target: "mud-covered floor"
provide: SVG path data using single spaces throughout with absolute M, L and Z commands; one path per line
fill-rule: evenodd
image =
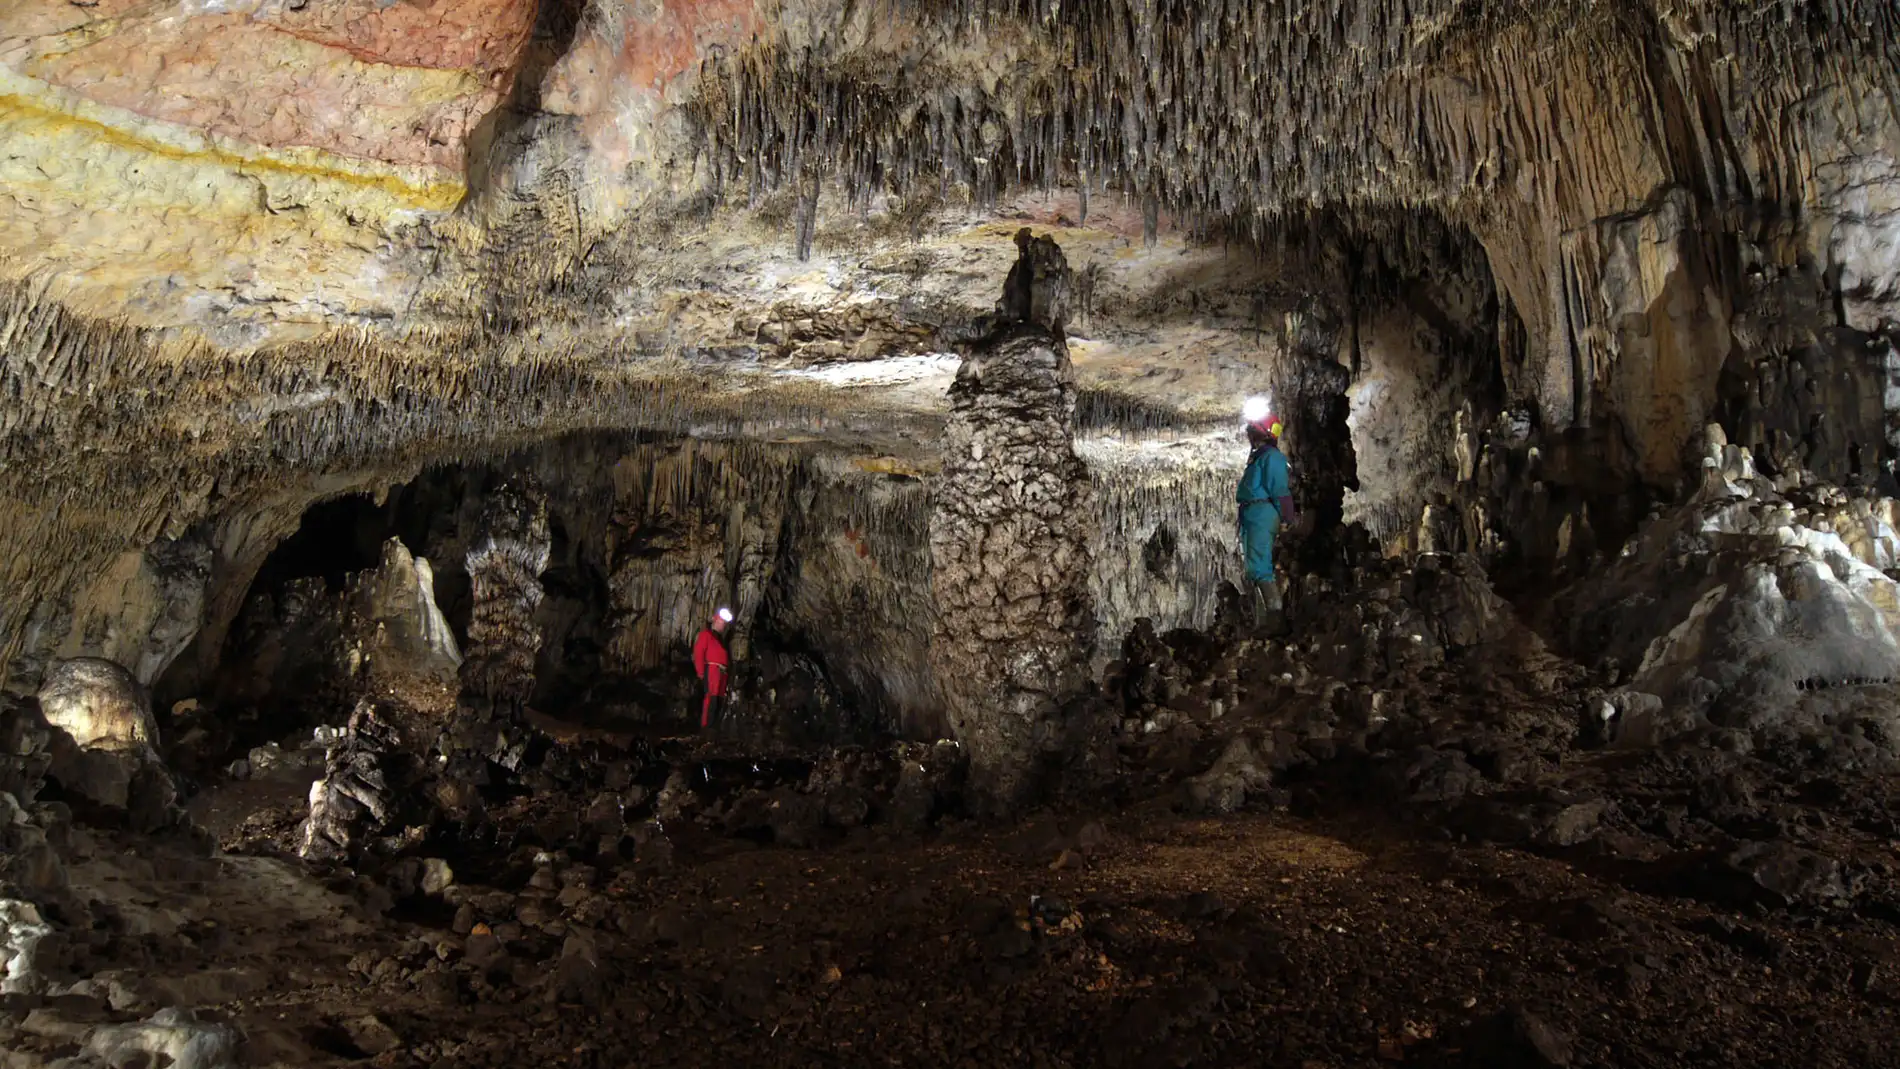
M 1097 821 L 1042 819 L 1005 831 L 961 827 L 923 838 L 864 830 L 817 850 L 762 846 L 727 837 L 680 843 L 668 861 L 594 868 L 555 852 L 515 851 L 515 864 L 489 870 L 495 886 L 395 906 L 379 886 L 338 873 L 324 890 L 293 863 L 257 857 L 194 858 L 145 845 L 142 862 L 114 857 L 126 843 L 103 839 L 81 850 L 72 880 L 106 887 L 119 908 L 94 926 L 101 954 L 144 967 L 95 979 L 98 998 L 8 996 L 0 1045 L 31 1065 L 74 1049 L 87 1024 L 111 1017 L 113 975 L 243 1027 L 248 1064 L 370 1063 L 379 1066 L 1261 1065 L 1892 1066 L 1900 960 L 1890 924 L 1861 916 L 1718 910 L 1694 899 L 1630 891 L 1611 864 L 1466 844 L 1385 816 L 1184 818 L 1152 804 Z M 541 819 L 530 803 L 498 815 L 504 828 Z M 244 807 L 265 801 L 258 784 L 240 784 Z

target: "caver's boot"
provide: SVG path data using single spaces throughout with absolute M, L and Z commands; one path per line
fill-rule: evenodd
M 1276 580 L 1252 580 L 1254 599 L 1254 622 L 1257 629 L 1272 637 L 1278 637 L 1285 632 L 1285 624 L 1281 593 Z

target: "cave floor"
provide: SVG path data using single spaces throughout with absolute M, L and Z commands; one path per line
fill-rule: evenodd
M 474 897 L 485 915 L 519 917 L 463 938 L 447 910 L 395 909 L 346 874 L 305 876 L 297 864 L 264 857 L 194 858 L 102 839 L 81 845 L 73 879 L 118 915 L 95 952 L 142 965 L 115 975 L 157 1001 L 195 1003 L 245 1029 L 248 1064 L 419 1066 L 1150 1066 L 1892 1066 L 1900 959 L 1887 924 L 1862 918 L 1723 913 L 1695 900 L 1632 891 L 1609 866 L 1447 841 L 1382 817 L 1305 820 L 1278 813 L 1190 819 L 1156 807 L 1125 812 L 1093 827 L 1046 818 L 1009 830 L 954 829 L 929 840 L 864 831 L 825 848 L 796 850 L 721 839 L 686 845 L 665 865 L 510 871 Z M 19 1066 L 42 1065 L 73 1049 L 78 1028 L 111 1010 L 67 995 L 39 1008 L 0 1042 Z M 270 820 L 268 805 L 256 822 L 226 825 L 230 840 L 256 836 Z M 567 919 L 599 933 L 596 946 L 566 934 Z

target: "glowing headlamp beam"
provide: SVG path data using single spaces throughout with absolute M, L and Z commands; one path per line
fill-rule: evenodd
M 1266 418 L 1270 412 L 1270 404 L 1268 398 L 1264 396 L 1254 396 L 1246 399 L 1242 407 L 1243 420 L 1249 423 L 1254 423 Z

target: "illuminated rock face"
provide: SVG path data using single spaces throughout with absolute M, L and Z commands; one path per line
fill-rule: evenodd
M 416 270 L 390 240 L 419 219 L 454 209 L 465 196 L 468 153 L 478 128 L 507 96 L 533 23 L 536 0 L 446 0 L 388 5 L 362 0 L 291 5 L 272 0 L 208 4 L 69 4 L 59 0 L 23 0 L 0 13 L 0 137 L 10 148 L 0 163 L 0 248 L 27 258 L 26 267 L 57 270 L 56 286 L 77 308 L 110 314 L 115 307 L 156 323 L 201 320 L 221 309 L 260 305 L 287 322 L 326 327 L 339 316 L 386 313 L 407 295 L 389 282 Z
M 1224 223 L 1245 231 L 1336 205 L 1427 213 L 1477 237 L 1514 334 L 1502 376 L 1552 426 L 1615 422 L 1631 440 L 1643 478 L 1665 483 L 1714 403 L 1747 268 L 1809 266 L 1840 288 L 1845 322 L 1870 332 L 1894 321 L 1900 274 L 1894 255 L 1897 129 L 1887 100 L 1896 26 L 1891 4 L 1849 0 L 1797 25 L 1704 3 L 1616 3 L 1540 16 L 1514 10 L 1471 17 L 1455 0 L 1329 0 L 1295 23 L 1256 5 L 1191 4 L 1187 19 L 1129 2 L 1035 8 L 984 0 L 947 4 L 823 0 L 229 0 L 168 4 L 19 0 L 0 19 L 0 275 L 39 279 L 74 309 L 151 324 L 191 324 L 231 349 L 316 335 L 339 326 L 464 328 L 493 313 L 495 291 L 520 291 L 511 315 L 614 336 L 649 308 L 678 346 L 764 343 L 701 330 L 707 304 L 750 305 L 722 326 L 770 319 L 771 292 L 794 285 L 782 253 L 845 248 L 845 266 L 876 265 L 917 236 L 1024 211 L 1010 198 L 1028 188 L 1054 192 L 1048 225 L 1166 235 L 1183 224 Z M 867 319 L 905 297 L 884 286 Z
M 542 86 L 541 106 L 548 114 L 579 117 L 594 172 L 604 179 L 633 170 L 645 175 L 661 164 L 667 147 L 657 141 L 653 128 L 671 106 L 679 104 L 690 92 L 701 61 L 718 50 L 742 45 L 765 25 L 757 0 L 595 0 L 571 47 L 549 72 Z
M 60 4 L 66 17 L 54 23 L 41 10 L 55 5 L 28 3 L 10 16 L 9 65 L 16 75 L 42 83 L 39 98 L 15 101 L 14 105 L 69 113 L 90 103 L 130 121 L 120 132 L 136 137 L 134 123 L 143 119 L 198 132 L 227 145 L 230 153 L 254 153 L 260 163 L 319 168 L 328 160 L 417 168 L 415 176 L 451 186 L 459 182 L 470 133 L 510 87 L 513 66 L 527 40 L 535 5 L 531 0 L 446 0 L 426 5 L 382 5 L 365 0 L 290 6 L 256 1 L 235 4 L 139 5 L 104 18 L 99 9 Z M 271 160 L 271 153 L 313 149 L 299 161 Z
M 129 673 L 115 663 L 96 658 L 77 658 L 60 663 L 50 674 L 38 697 L 47 722 L 66 731 L 80 747 L 132 751 L 148 749 L 156 745 L 157 733 L 146 693 Z

